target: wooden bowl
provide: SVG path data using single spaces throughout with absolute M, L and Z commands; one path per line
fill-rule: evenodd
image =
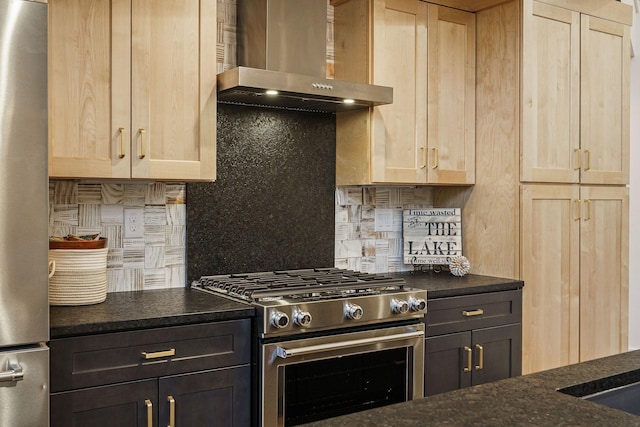
M 83 240 L 61 241 L 49 241 L 49 249 L 102 249 L 106 247 L 107 243 L 107 238 L 102 238 L 102 237 L 97 240 Z

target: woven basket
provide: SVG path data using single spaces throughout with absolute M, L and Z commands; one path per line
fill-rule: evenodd
M 102 249 L 63 249 L 49 250 L 49 259 L 53 271 L 49 279 L 49 304 L 56 306 L 87 305 L 101 303 L 106 299 L 107 281 L 106 269 L 108 248 Z

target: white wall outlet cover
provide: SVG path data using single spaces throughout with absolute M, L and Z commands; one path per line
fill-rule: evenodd
M 375 208 L 375 226 L 374 231 L 384 232 L 385 231 L 393 231 L 393 216 L 394 212 L 393 209 L 381 208 Z
M 123 238 L 144 238 L 144 208 L 124 208 L 124 223 Z

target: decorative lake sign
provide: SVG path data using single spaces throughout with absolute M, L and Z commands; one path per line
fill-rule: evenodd
M 461 212 L 460 208 L 428 208 L 426 209 L 411 209 L 403 210 L 403 255 L 405 264 L 425 264 L 444 265 L 449 264 L 454 257 L 462 255 L 462 235 Z

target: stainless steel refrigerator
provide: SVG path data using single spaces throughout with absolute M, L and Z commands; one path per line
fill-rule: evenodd
M 49 426 L 49 351 L 46 344 L 49 338 L 48 273 L 48 183 L 47 160 L 47 4 L 33 1 L 15 0 L 0 0 L 0 426 Z

